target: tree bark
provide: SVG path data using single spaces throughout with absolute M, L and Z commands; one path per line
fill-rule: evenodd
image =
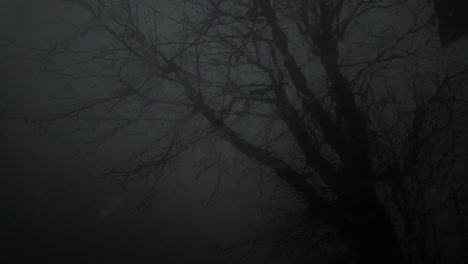
M 390 218 L 380 203 L 377 195 L 374 189 L 359 193 L 344 202 L 344 206 L 336 216 L 334 222 L 336 227 L 342 236 L 349 242 L 350 246 L 356 255 L 357 263 L 364 264 L 376 263 L 385 264 L 398 264 L 406 262 L 401 250 L 398 237 L 393 224 Z

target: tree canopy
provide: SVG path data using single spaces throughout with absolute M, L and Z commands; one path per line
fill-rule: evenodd
M 452 257 L 450 249 L 439 247 L 437 243 L 448 237 L 437 233 L 443 226 L 457 223 L 457 232 L 466 233 L 466 192 L 463 161 L 466 157 L 467 94 L 465 61 L 459 60 L 442 48 L 432 23 L 433 6 L 425 0 L 293 0 L 216 0 L 196 1 L 182 0 L 169 2 L 136 0 L 68 0 L 87 11 L 89 16 L 72 36 L 46 50 L 47 58 L 46 69 L 70 78 L 69 86 L 76 94 L 76 107 L 50 119 L 73 118 L 109 124 L 109 136 L 131 130 L 141 132 L 142 145 L 127 161 L 110 172 L 128 178 L 141 174 L 154 177 L 154 190 L 165 177 L 170 176 L 170 165 L 180 161 L 180 156 L 203 143 L 228 143 L 229 149 L 251 160 L 274 175 L 298 196 L 313 216 L 332 225 L 343 239 L 349 242 L 349 248 L 359 263 L 439 263 L 444 257 L 453 261 L 467 261 L 466 241 L 460 236 L 457 257 Z M 446 211 L 455 216 L 450 223 L 438 220 Z M 60 64 L 60 58 L 73 58 L 72 63 Z M 208 162 L 198 174 L 213 165 Z M 438 208 L 449 202 L 448 208 Z

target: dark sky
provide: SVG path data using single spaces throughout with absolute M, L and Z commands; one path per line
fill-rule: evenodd
M 148 263 L 153 260 L 157 263 L 238 263 L 245 253 L 243 249 L 219 253 L 215 247 L 244 242 L 258 235 L 257 228 L 267 226 L 268 219 L 262 216 L 257 199 L 258 194 L 255 183 L 243 182 L 242 193 L 235 193 L 227 187 L 218 197 L 217 202 L 211 206 L 206 205 L 213 187 L 212 178 L 208 175 L 192 186 L 184 189 L 177 187 L 177 182 L 168 183 L 155 201 L 152 211 L 132 213 L 148 188 L 143 180 L 122 191 L 120 179 L 99 179 L 101 171 L 110 161 L 111 151 L 119 151 L 119 146 L 111 146 L 97 154 L 76 155 L 81 133 L 72 133 L 77 126 L 70 121 L 42 124 L 26 121 L 58 110 L 61 101 L 55 98 L 63 94 L 64 80 L 53 75 L 43 72 L 38 68 L 37 53 L 30 48 L 47 46 L 55 40 L 67 37 L 69 30 L 63 23 L 76 23 L 83 18 L 83 13 L 59 0 L 2 0 L 0 4 L 0 44 L 3 48 L 0 54 L 0 174 L 2 202 L 1 224 L 3 241 L 10 245 L 7 249 L 16 260 L 7 263 L 19 263 L 23 260 L 43 260 L 47 263 Z
M 112 141 L 97 152 L 76 152 L 87 138 L 94 135 L 90 131 L 76 132 L 82 124 L 67 120 L 41 124 L 27 120 L 42 117 L 59 112 L 64 101 L 58 98 L 68 95 L 64 88 L 67 80 L 40 70 L 40 55 L 35 48 L 49 47 L 54 41 L 69 38 L 77 24 L 86 20 L 86 13 L 60 0 L 1 0 L 0 5 L 0 113 L 0 191 L 1 195 L 0 234 L 7 243 L 8 257 L 15 257 L 16 261 L 5 262 L 0 258 L 1 263 L 20 263 L 27 259 L 51 263 L 241 263 L 249 248 L 249 243 L 220 253 L 219 247 L 224 248 L 251 240 L 267 237 L 277 228 L 271 221 L 272 211 L 264 211 L 259 200 L 259 187 L 262 183 L 254 171 L 231 170 L 235 177 L 222 179 L 221 191 L 214 204 L 207 204 L 215 187 L 216 175 L 210 172 L 185 189 L 179 185 L 193 169 L 194 154 L 187 153 L 180 162 L 184 165 L 173 179 L 168 180 L 160 189 L 151 211 L 132 212 L 147 194 L 149 183 L 143 179 L 137 180 L 123 189 L 121 180 L 116 178 L 102 178 L 102 172 L 129 150 L 134 141 L 127 139 Z M 276 259 L 268 247 L 258 246 L 256 256 L 248 263 L 289 263 L 287 259 Z M 456 63 L 466 62 L 468 49 L 460 49 L 466 42 L 451 45 L 447 50 Z M 288 207 L 290 200 L 283 199 L 283 206 Z

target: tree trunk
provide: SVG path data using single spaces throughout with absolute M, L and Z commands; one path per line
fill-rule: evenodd
M 346 201 L 343 210 L 337 214 L 335 225 L 340 233 L 349 243 L 351 248 L 356 253 L 357 263 L 364 264 L 373 264 L 377 263 L 384 264 L 395 264 L 406 263 L 400 247 L 399 240 L 391 220 L 384 209 L 381 205 L 374 190 L 355 195 Z

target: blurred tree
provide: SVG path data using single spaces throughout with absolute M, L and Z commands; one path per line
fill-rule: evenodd
M 426 0 L 213 0 L 199 1 L 181 0 L 172 2 L 129 0 L 68 0 L 90 12 L 90 20 L 82 25 L 76 35 L 94 42 L 89 49 L 73 48 L 73 41 L 64 41 L 47 53 L 47 69 L 71 78 L 70 86 L 81 93 L 80 106 L 52 119 L 76 117 L 92 122 L 112 123 L 111 136 L 131 126 L 151 139 L 126 162 L 111 172 L 129 178 L 141 174 L 154 176 L 154 190 L 170 172 L 170 165 L 186 152 L 214 138 L 227 142 L 238 152 L 268 170 L 299 196 L 313 217 L 333 226 L 339 236 L 347 242 L 351 255 L 343 255 L 360 263 L 452 263 L 466 261 L 466 243 L 462 235 L 457 238 L 462 246 L 444 247 L 441 241 L 466 233 L 466 169 L 462 162 L 466 155 L 466 133 L 467 115 L 466 70 L 447 56 L 437 43 L 437 35 L 430 25 L 433 10 Z M 61 56 L 71 56 L 77 59 L 66 68 L 54 66 L 53 61 Z M 456 222 L 459 229 L 439 232 Z M 212 166 L 206 161 L 197 176 Z M 441 220 L 444 214 L 452 215 L 451 219 Z M 455 34 L 442 40 L 456 40 Z

